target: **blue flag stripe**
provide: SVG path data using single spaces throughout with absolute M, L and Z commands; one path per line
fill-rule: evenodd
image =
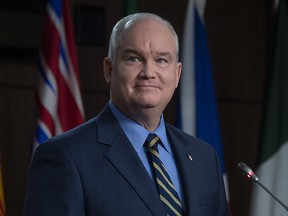
M 194 46 L 195 52 L 195 60 L 196 102 L 196 136 L 204 140 L 213 145 L 217 152 L 221 165 L 222 171 L 225 172 L 224 161 L 222 152 L 222 148 L 219 125 L 218 116 L 214 86 L 212 74 L 212 69 L 209 52 L 206 36 L 206 32 L 204 26 L 201 21 L 199 14 L 196 8 L 194 8 L 195 12 L 195 32 L 194 30 L 195 42 Z

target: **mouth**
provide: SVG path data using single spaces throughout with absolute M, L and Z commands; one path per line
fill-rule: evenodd
M 138 88 L 160 88 L 158 84 L 154 82 L 137 82 L 136 84 L 135 82 L 135 87 Z
M 152 88 L 157 89 L 159 89 L 159 87 L 155 85 L 149 84 L 141 84 L 134 86 L 137 88 L 143 88 L 146 89 L 144 88 L 150 89 L 148 88 L 154 89 Z

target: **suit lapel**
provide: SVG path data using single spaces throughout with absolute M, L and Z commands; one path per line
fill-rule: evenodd
M 197 206 L 196 202 L 197 184 L 195 176 L 198 174 L 193 172 L 195 164 L 193 157 L 193 153 L 188 147 L 188 140 L 187 140 L 178 134 L 174 133 L 176 132 L 168 126 L 167 131 L 170 142 L 179 172 L 181 184 L 184 195 L 185 202 L 184 204 L 186 215 L 194 215 L 193 211 L 194 212 L 198 212 L 196 210 Z
M 153 215 L 165 215 L 165 212 L 163 206 L 158 197 L 157 189 L 154 184 L 143 165 L 135 150 L 122 130 L 119 125 L 117 121 L 111 112 L 110 108 L 106 107 L 103 112 L 99 118 L 98 125 L 98 141 L 106 144 L 111 146 L 105 153 L 105 155 L 108 159 L 131 186 L 150 210 Z

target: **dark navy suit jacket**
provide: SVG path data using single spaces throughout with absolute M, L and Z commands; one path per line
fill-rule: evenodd
M 24 216 L 30 216 L 116 216 L 165 216 L 165 212 L 157 192 L 156 186 L 149 176 L 137 154 L 107 105 L 102 112 L 95 118 L 72 130 L 49 140 L 38 147 L 34 155 L 29 175 L 25 201 Z M 181 183 L 185 200 L 184 207 L 187 216 L 224 216 L 228 215 L 226 200 L 219 163 L 214 149 L 209 145 L 181 131 L 166 123 L 168 136 L 179 171 Z M 193 160 L 189 159 L 189 154 Z

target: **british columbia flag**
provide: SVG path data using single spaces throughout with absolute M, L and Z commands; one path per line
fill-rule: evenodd
M 36 98 L 36 102 L 38 110 L 38 118 L 36 132 L 34 150 L 40 144 L 47 139 L 70 129 L 80 124 L 84 121 L 84 113 L 80 90 L 79 75 L 74 34 L 71 18 L 69 5 L 67 0 L 49 0 L 47 4 L 47 9 L 45 18 L 43 36 L 39 56 L 39 74 Z

